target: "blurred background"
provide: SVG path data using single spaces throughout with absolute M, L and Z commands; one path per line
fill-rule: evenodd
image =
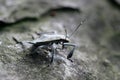
M 0 80 L 120 80 L 120 0 L 0 0 Z M 86 20 L 79 28 L 70 38 L 71 42 L 77 45 L 77 47 L 72 58 L 74 62 L 72 63 L 69 62 L 65 60 L 65 63 L 61 63 L 59 66 L 56 62 L 52 67 L 45 68 L 37 63 L 33 62 L 26 57 L 25 56 L 26 53 L 22 52 L 20 45 L 16 45 L 14 41 L 12 39 L 13 36 L 20 40 L 21 41 L 32 40 L 31 35 L 35 37 L 36 37 L 35 32 L 49 32 L 56 31 L 57 33 L 65 35 L 65 27 L 67 31 L 67 34 L 70 35 L 76 28 L 85 18 Z M 63 55 L 65 55 L 64 52 Z

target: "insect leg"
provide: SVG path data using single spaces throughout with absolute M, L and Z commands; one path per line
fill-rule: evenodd
M 54 60 L 54 56 L 55 50 L 52 46 L 52 55 L 51 59 L 50 64 L 52 64 Z
M 11 38 L 18 44 L 22 44 L 23 43 L 19 41 L 14 37 Z
M 57 47 L 55 43 L 51 45 L 52 52 L 52 56 L 50 64 L 54 61 L 54 54 L 57 53 Z
M 13 37 L 11 38 L 17 43 L 15 44 L 20 44 L 24 50 L 26 47 L 25 48 L 26 45 L 24 44 L 29 44 L 29 42 L 27 42 L 19 41 L 17 38 Z
M 70 59 L 72 56 L 74 52 L 76 46 L 73 44 L 69 43 L 65 43 L 62 45 L 67 46 L 72 46 L 73 48 L 70 52 L 67 57 L 67 59 Z

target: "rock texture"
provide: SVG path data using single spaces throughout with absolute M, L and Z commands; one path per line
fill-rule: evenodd
M 114 7 L 114 5 L 111 5 L 110 0 L 102 0 L 98 1 L 94 0 L 57 0 L 0 0 L 0 79 L 3 80 L 120 80 L 120 23 L 119 6 Z M 20 44 L 16 44 L 12 37 L 16 37 L 20 41 L 32 41 L 33 37 L 37 39 L 35 32 L 50 32 L 55 31 L 58 33 L 65 35 L 65 27 L 69 36 L 70 36 L 80 22 L 86 18 L 88 18 L 75 33 L 70 37 L 71 43 L 77 44 L 77 47 L 72 58 L 73 63 L 66 59 L 66 57 L 69 52 L 71 48 L 59 53 L 55 55 L 55 59 L 52 65 L 48 67 L 44 60 L 41 61 L 41 57 L 37 55 L 29 56 L 30 50 L 27 48 L 24 49 Z

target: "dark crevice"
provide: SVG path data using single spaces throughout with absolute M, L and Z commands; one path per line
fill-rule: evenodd
M 77 8 L 65 7 L 60 7 L 62 8 L 52 9 L 49 11 L 64 11 L 62 12 L 71 11 L 75 11 L 79 12 L 81 11 Z
M 4 29 L 4 28 L 9 26 L 10 27 L 11 26 L 25 22 L 35 22 L 39 20 L 39 19 L 40 18 L 42 18 L 49 15 L 50 16 L 55 16 L 57 12 L 68 12 L 72 11 L 73 13 L 73 11 L 80 12 L 79 9 L 75 8 L 67 7 L 63 7 L 59 8 L 51 9 L 40 15 L 39 18 L 37 18 L 38 17 L 25 17 L 15 21 L 16 22 L 7 22 L 0 20 L 0 30 Z
M 119 3 L 115 0 L 108 0 L 111 5 L 116 8 L 120 10 L 120 3 Z
M 41 15 L 41 17 L 44 17 L 48 15 L 51 16 L 56 16 L 57 13 L 62 12 L 76 12 L 80 13 L 80 10 L 77 8 L 65 7 L 62 7 L 58 8 L 54 8 L 50 9 Z
M 15 22 L 10 22 L 0 21 L 0 29 L 2 29 L 6 27 L 11 26 L 24 22 L 34 22 L 39 20 L 36 18 L 30 17 L 26 17 L 21 19 L 20 19 Z

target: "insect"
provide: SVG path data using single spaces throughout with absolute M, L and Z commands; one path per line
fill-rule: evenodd
M 32 41 L 30 41 L 22 42 L 18 41 L 14 36 L 13 39 L 15 42 L 20 44 L 24 46 L 24 43 L 31 44 L 32 46 L 31 52 L 35 52 L 39 49 L 44 49 L 50 51 L 52 56 L 51 57 L 50 64 L 53 63 L 54 59 L 54 54 L 57 53 L 58 45 L 59 45 L 63 46 L 59 49 L 65 49 L 63 48 L 71 46 L 72 48 L 72 50 L 68 53 L 67 58 L 69 60 L 71 60 L 71 56 L 72 57 L 76 46 L 74 44 L 68 43 L 71 41 L 69 39 L 80 26 L 81 24 L 82 26 L 82 24 L 85 20 L 81 22 L 76 28 L 73 32 L 69 38 L 67 35 L 67 31 L 65 28 L 66 36 L 65 35 L 61 35 L 56 33 L 50 32 L 52 33 L 48 32 L 47 34 L 43 34 L 42 36 L 41 34 L 43 33 L 36 33 L 38 34 L 36 35 L 41 35 L 40 37 L 36 39 L 35 39 Z M 38 53 L 40 54 L 39 51 Z

